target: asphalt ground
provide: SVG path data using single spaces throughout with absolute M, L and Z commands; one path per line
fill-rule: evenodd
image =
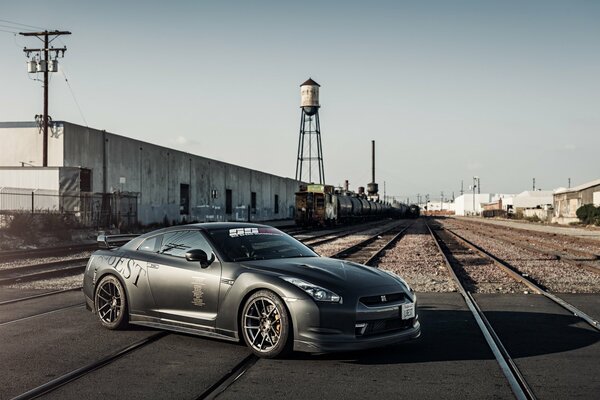
M 597 398 L 600 391 L 600 380 L 597 375 L 600 370 L 600 332 L 541 295 L 516 295 L 476 294 L 475 298 L 513 359 L 539 399 L 588 399 Z M 582 304 L 587 296 L 589 306 L 597 305 L 597 295 L 578 296 Z
M 418 340 L 384 348 L 359 352 L 331 354 L 319 356 L 299 354 L 288 360 L 260 360 L 228 389 L 219 399 L 256 399 L 275 398 L 298 399 L 385 399 L 416 398 L 420 399 L 461 398 L 486 399 L 513 398 L 509 386 L 461 296 L 456 293 L 428 294 L 418 294 L 419 314 L 422 325 L 422 336 Z
M 477 399 L 514 398 L 507 382 L 460 295 L 455 293 L 420 293 L 418 297 L 423 334 L 420 339 L 385 348 L 357 352 L 316 355 L 297 353 L 283 360 L 260 360 L 219 397 L 225 399 L 256 398 L 317 399 L 368 398 L 446 398 Z M 600 369 L 600 334 L 540 296 L 532 295 L 476 295 L 488 317 L 540 398 L 595 398 L 599 388 L 597 374 Z M 246 348 L 238 344 L 172 333 L 44 396 L 65 399 L 98 398 L 196 398 L 250 353 Z M 101 328 L 95 316 L 81 306 L 0 326 L 0 357 L 2 368 L 0 376 L 0 399 L 8 399 L 73 370 L 95 361 L 156 332 L 142 327 L 133 327 L 126 331 L 111 331 Z M 47 310 L 49 304 L 27 301 L 0 308 L 0 320 Z M 57 307 L 83 298 L 80 292 L 49 296 Z M 597 295 L 577 296 L 579 301 L 598 311 Z
M 82 292 L 78 290 L 48 296 L 40 297 L 11 304 L 0 305 L 0 325 L 7 322 L 15 320 L 34 316 L 41 313 L 49 312 L 66 307 L 77 305 L 84 307 L 84 298 Z M 25 290 L 19 293 L 14 288 L 10 296 L 3 297 L 1 301 L 16 299 L 33 295 L 40 293 L 49 292 L 47 291 L 41 291 Z M 9 289 L 1 288 L 2 292 Z

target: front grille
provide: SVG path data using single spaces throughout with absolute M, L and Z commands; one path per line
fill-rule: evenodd
M 402 301 L 405 297 L 405 293 L 393 293 L 391 294 L 386 294 L 373 296 L 361 297 L 360 300 L 361 303 L 367 306 L 371 306 L 385 304 L 393 302 Z
M 412 327 L 414 322 L 414 318 L 404 320 L 400 318 L 392 318 L 388 319 L 384 319 L 374 320 L 357 323 L 356 336 L 362 337 L 403 330 Z M 362 326 L 359 330 L 358 325 Z M 366 324 L 366 326 L 362 325 Z

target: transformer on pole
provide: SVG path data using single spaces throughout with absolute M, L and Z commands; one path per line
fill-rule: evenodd
M 66 47 L 59 48 L 49 47 L 53 40 L 62 35 L 71 35 L 69 31 L 46 31 L 40 32 L 21 32 L 20 35 L 30 37 L 36 37 L 43 42 L 43 48 L 24 48 L 23 50 L 29 58 L 31 53 L 38 54 L 37 59 L 31 58 L 27 63 L 28 73 L 43 73 L 44 78 L 43 82 L 44 98 L 43 113 L 40 121 L 36 115 L 36 120 L 39 120 L 41 129 L 43 134 L 43 149 L 42 164 L 44 167 L 48 166 L 48 127 L 49 123 L 48 108 L 49 72 L 58 72 L 58 58 L 60 53 L 64 58 L 64 52 L 67 50 Z M 52 51 L 55 57 L 51 60 Z
M 306 181 L 310 183 L 314 183 L 325 184 L 324 170 L 319 117 L 319 84 L 309 78 L 307 81 L 300 85 L 301 91 L 301 116 L 297 158 L 296 173 L 295 178 L 299 181 Z M 318 173 L 318 181 L 313 179 L 313 168 L 316 176 Z

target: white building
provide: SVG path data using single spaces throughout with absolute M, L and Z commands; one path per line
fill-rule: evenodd
M 481 203 L 488 203 L 492 200 L 492 195 L 488 193 L 476 194 L 466 193 L 454 199 L 456 200 L 454 202 L 455 215 L 461 216 L 470 215 L 476 215 L 481 214 L 482 208 Z
M 539 190 L 537 191 L 524 191 L 520 193 L 515 196 L 513 202 L 513 206 L 516 210 L 523 209 L 548 208 L 552 206 L 553 202 L 553 191 L 545 191 Z

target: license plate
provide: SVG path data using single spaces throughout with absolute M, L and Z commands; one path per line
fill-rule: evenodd
M 415 316 L 415 304 L 413 303 L 409 303 L 407 304 L 402 304 L 400 308 L 400 310 L 401 318 L 404 320 L 412 318 L 416 317 Z

